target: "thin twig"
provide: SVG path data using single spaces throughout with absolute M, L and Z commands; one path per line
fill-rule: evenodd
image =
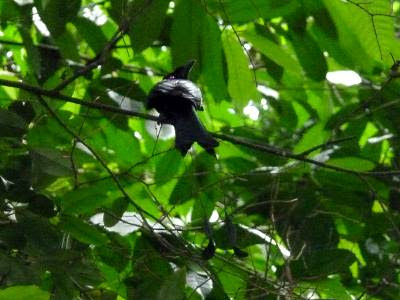
M 78 70 L 75 74 L 61 82 L 61 83 L 54 88 L 54 91 L 60 91 L 78 78 L 86 74 L 95 68 L 104 63 L 106 58 L 115 46 L 119 40 L 123 37 L 127 30 L 127 24 L 122 24 L 118 30 L 111 39 L 105 46 L 99 54 L 88 64 L 83 68 Z
M 334 145 L 351 140 L 355 138 L 354 136 L 349 136 L 351 137 L 346 137 L 334 140 L 329 141 L 315 146 L 298 154 L 300 156 L 306 156 L 311 153 L 321 148 L 324 148 L 330 145 Z
M 347 0 L 345 1 L 359 8 L 367 14 L 368 14 L 371 20 L 372 25 L 375 37 L 379 51 L 381 59 L 382 61 L 383 57 L 381 46 L 379 41 L 377 32 L 374 18 L 378 16 L 381 16 L 393 18 L 394 16 L 389 14 L 377 13 L 373 13 L 361 5 L 370 4 L 368 3 L 358 3 L 351 0 Z
M 9 40 L 0 39 L 0 44 L 12 46 L 16 46 L 21 47 L 25 46 L 24 43 L 15 41 Z M 40 43 L 33 46 L 35 46 L 36 47 L 46 49 L 54 50 L 58 50 L 58 47 L 50 44 L 46 44 Z
M 334 170 L 340 172 L 347 173 L 359 176 L 359 175 L 372 176 L 383 176 L 400 175 L 400 170 L 385 171 L 367 172 L 361 172 L 339 167 L 332 165 L 326 164 L 322 162 L 315 160 L 303 157 L 297 154 L 294 154 L 288 150 L 282 149 L 268 145 L 259 143 L 259 142 L 247 139 L 241 137 L 237 137 L 229 135 L 217 133 L 211 133 L 214 137 L 236 144 L 244 146 L 264 152 L 272 154 L 278 156 L 286 158 L 290 158 L 296 160 L 305 162 L 322 167 L 323 168 Z
M 39 94 L 38 99 L 41 104 L 65 131 L 71 135 L 74 139 L 84 145 L 93 155 L 96 159 L 103 167 L 109 174 L 120 191 L 123 195 L 123 196 L 127 198 L 131 204 L 135 207 L 142 218 L 145 225 L 147 222 L 143 214 L 145 214 L 149 216 L 155 220 L 157 220 L 157 218 L 140 207 L 129 195 L 125 190 L 114 173 L 110 169 L 107 165 L 103 160 L 92 147 L 88 144 L 78 135 L 69 128 L 58 116 L 47 103 Z M 151 227 L 147 224 L 149 228 Z

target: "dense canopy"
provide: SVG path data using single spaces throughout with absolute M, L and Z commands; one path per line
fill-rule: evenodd
M 400 0 L 125 0 L 0 0 L 0 299 L 298 299 L 398 299 L 400 292 L 400 61 Z M 174 131 L 168 124 L 159 124 L 155 111 L 146 111 L 146 97 L 151 88 L 167 74 L 192 59 L 197 61 L 190 78 L 203 92 L 204 110 L 197 113 L 204 125 L 219 142 L 215 158 L 195 144 L 184 158 L 174 147 Z

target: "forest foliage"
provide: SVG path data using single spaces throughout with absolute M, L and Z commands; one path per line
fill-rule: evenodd
M 286 299 L 397 299 L 400 292 L 400 117 L 400 41 L 400 2 L 391 0 L 191 0 L 0 0 L 0 299 Z M 173 129 L 166 124 L 158 125 L 156 116 L 145 109 L 146 94 L 163 76 L 192 58 L 197 61 L 190 77 L 203 91 L 205 111 L 197 113 L 205 126 L 220 142 L 215 159 L 196 144 L 184 158 L 175 150 Z

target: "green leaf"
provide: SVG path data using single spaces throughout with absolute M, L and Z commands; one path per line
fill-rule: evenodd
M 215 162 L 215 158 L 205 152 L 203 152 L 197 156 L 185 173 L 182 174 L 169 198 L 169 204 L 181 204 L 186 201 L 191 199 L 194 196 L 204 197 L 206 199 L 211 197 L 211 203 L 214 203 L 215 189 L 211 188 L 218 180 L 218 175 L 214 172 Z M 208 215 L 202 209 L 202 216 Z
M 129 1 L 127 0 L 110 0 L 110 2 L 111 6 L 108 8 L 108 12 L 113 20 L 118 24 L 120 24 L 127 19 L 128 14 L 129 10 Z
M 251 170 L 257 168 L 257 164 L 253 161 L 246 159 L 242 157 L 238 157 L 234 156 L 236 157 L 229 157 L 224 160 L 223 161 L 224 165 L 226 165 L 229 170 L 237 172 L 237 173 L 242 172 L 250 171 Z
M 16 3 L 12 0 L 2 0 L 4 1 L 0 1 L 0 24 L 3 25 L 2 23 L 8 21 L 12 21 L 17 20 L 21 17 L 20 12 Z
M 11 299 L 16 300 L 24 300 L 29 299 L 42 300 L 46 300 L 50 299 L 50 293 L 41 289 L 37 286 L 33 285 L 17 285 L 0 290 L 0 300 L 7 300 Z
M 127 97 L 132 100 L 144 102 L 147 98 L 147 96 L 143 90 L 136 82 L 132 82 L 131 80 L 127 80 L 123 78 L 104 78 L 100 80 L 100 84 L 104 87 L 113 91 L 117 93 L 122 96 Z
M 109 193 L 116 191 L 115 186 L 111 180 L 107 180 L 103 181 L 94 183 L 89 186 L 70 191 L 63 195 L 58 201 L 64 212 L 72 214 L 76 213 L 81 214 L 94 214 L 96 209 L 104 206 L 111 205 L 118 196 L 109 196 Z
M 60 221 L 59 225 L 62 230 L 69 233 L 76 239 L 83 243 L 95 245 L 101 245 L 106 244 L 108 240 L 107 236 L 103 233 L 96 229 L 94 225 L 90 225 L 82 220 L 78 218 L 71 216 L 63 216 Z
M 334 277 L 336 278 L 331 278 L 321 281 L 320 281 L 316 284 L 318 285 L 322 295 L 326 298 L 337 299 L 347 300 L 351 300 L 352 298 L 350 294 L 347 290 L 346 288 L 341 281 L 339 277 Z
M 116 199 L 115 199 L 112 204 L 111 209 L 107 210 L 104 214 L 103 219 L 104 225 L 107 227 L 111 227 L 115 225 L 115 224 L 119 222 L 122 216 L 128 207 L 129 205 L 129 200 L 124 197 L 120 197 Z
M 23 39 L 24 45 L 27 52 L 27 60 L 30 68 L 30 72 L 40 78 L 41 60 L 39 54 L 38 48 L 34 46 L 32 38 L 27 28 L 23 27 L 19 27 L 19 31 Z
M 324 128 L 323 124 L 319 123 L 318 123 L 306 131 L 306 132 L 302 137 L 299 142 L 295 145 L 294 150 L 295 153 L 302 153 L 300 152 L 306 151 L 312 148 L 325 142 L 327 137 L 328 137 L 328 132 L 325 131 Z
M 345 271 L 352 263 L 356 261 L 356 258 L 353 253 L 347 250 L 341 249 L 323 249 L 303 256 L 303 259 L 295 261 L 293 261 L 290 263 L 293 276 L 298 279 L 310 277 L 315 276 L 325 276 Z
M 135 52 L 139 52 L 152 45 L 152 43 L 158 39 L 162 30 L 164 23 L 169 2 L 164 0 L 157 0 L 146 3 L 148 2 L 143 0 L 139 1 L 141 5 L 140 6 L 135 3 L 138 7 L 134 17 L 130 25 L 129 35 L 131 40 L 132 46 Z
M 61 66 L 61 56 L 60 52 L 57 48 L 55 49 L 53 48 L 39 47 L 40 69 L 40 73 L 39 82 L 42 83 L 46 82 L 49 78 L 51 78 L 54 74 Z
M 211 216 L 213 211 L 214 211 L 218 196 L 215 196 L 214 197 L 214 193 L 206 192 L 208 193 L 199 193 L 199 194 L 195 199 L 195 205 L 194 203 L 191 219 L 192 225 L 197 224 L 202 225 L 204 224 L 204 220 L 208 220 Z M 215 195 L 217 195 L 220 193 L 215 193 Z
M 169 151 L 161 156 L 160 158 L 156 160 L 155 181 L 160 185 L 165 183 L 177 174 L 183 163 L 183 159 L 181 154 L 178 151 L 174 150 L 173 151 Z
M 211 93 L 215 101 L 219 102 L 227 99 L 228 95 L 224 69 L 223 52 L 221 38 L 221 32 L 215 20 L 208 15 L 203 23 L 201 35 L 201 75 L 206 86 L 207 92 Z
M 20 227 L 20 229 L 23 233 L 29 247 L 32 247 L 32 250 L 43 254 L 50 255 L 55 254 L 54 251 L 58 250 L 60 246 L 60 239 L 62 235 L 50 222 L 48 219 L 33 213 L 28 210 L 22 209 L 17 209 L 16 212 L 16 218 Z
M 39 215 L 46 217 L 52 217 L 56 215 L 56 212 L 54 208 L 54 204 L 52 200 L 43 195 L 39 194 L 38 194 L 33 196 L 33 197 L 29 199 L 28 209 L 33 212 Z
M 332 42 L 338 39 L 338 34 L 335 23 L 334 22 L 329 12 L 326 8 L 322 1 L 310 1 L 306 3 L 312 7 L 308 8 L 312 11 L 310 13 L 312 14 L 315 20 L 315 25 L 318 26 L 325 35 L 331 39 L 332 39 Z
M 199 60 L 200 54 L 200 45 L 201 24 L 204 22 L 205 16 L 199 2 L 195 1 L 179 1 L 176 6 L 174 12 L 174 19 L 171 30 L 171 52 L 174 66 L 179 66 L 185 64 L 188 60 L 193 59 Z M 196 19 L 196 23 L 192 21 Z
M 249 42 L 259 51 L 274 62 L 284 68 L 285 72 L 292 72 L 300 77 L 301 75 L 301 67 L 298 62 L 291 56 L 283 46 L 279 45 L 275 42 L 263 35 L 253 26 L 249 26 L 247 30 L 240 34 Z
M 357 194 L 362 193 L 365 189 L 365 182 L 359 178 L 354 176 L 350 174 L 342 174 L 334 171 L 321 169 L 317 171 L 316 176 L 315 176 L 321 186 L 327 187 L 323 190 L 327 192 L 334 191 L 339 193 L 343 192 Z
M 24 235 L 23 227 L 19 224 L 8 224 L 7 226 L 3 225 L 0 230 L 0 238 L 2 242 L 2 244 L 10 249 L 16 249 L 23 248 L 26 244 L 26 239 Z M 2 266 L 1 262 L 0 264 L 0 268 Z
M 25 120 L 20 117 L 20 116 L 13 112 L 2 109 L 0 109 L 0 136 L 5 137 L 17 137 L 21 135 L 26 131 L 27 127 Z
M 162 284 L 167 278 L 173 274 L 171 266 L 168 263 L 155 249 L 146 237 L 137 238 L 133 256 L 133 263 L 134 275 L 131 279 L 132 282 L 128 281 L 128 299 L 158 299 Z
M 55 145 L 71 145 L 71 136 L 67 132 L 60 130 L 61 128 L 58 122 L 52 118 L 43 118 L 35 122 L 35 126 L 28 131 L 27 135 L 27 139 L 28 143 L 31 147 L 46 148 L 51 148 Z M 71 118 L 71 114 L 64 111 L 59 111 L 58 115 L 64 122 L 68 122 L 69 126 L 74 121 Z
M 52 176 L 68 176 L 72 174 L 72 170 L 71 163 L 69 157 L 59 150 L 47 148 L 30 148 L 30 153 L 33 163 L 35 169 Z
M 362 172 L 373 170 L 375 166 L 374 162 L 356 157 L 344 157 L 342 158 L 333 158 L 331 159 L 326 162 L 327 164 L 355 171 Z
M 185 294 L 184 290 L 186 282 L 186 268 L 181 268 L 172 274 L 168 276 L 162 284 L 161 288 L 158 295 L 158 300 L 180 300 L 185 299 Z
M 71 33 L 69 28 L 67 26 L 67 29 L 63 31 L 64 32 L 55 38 L 55 42 L 63 58 L 68 59 L 75 61 L 79 61 L 80 60 L 80 56 L 77 47 L 77 43 L 75 39 L 73 34 Z
M 217 276 L 223 289 L 227 295 L 235 295 L 235 299 L 246 299 L 246 293 L 248 281 L 248 275 L 243 270 L 239 268 L 234 264 L 228 264 L 222 261 L 216 260 L 215 259 L 213 269 L 214 267 Z M 223 297 L 225 296 L 221 292 L 216 289 L 219 295 Z
M 379 50 L 370 16 L 359 8 L 350 3 L 325 0 L 323 1 L 330 14 L 337 28 L 340 46 L 344 49 L 344 53 L 348 56 L 350 61 L 356 66 L 368 72 L 372 72 L 377 63 L 380 58 Z M 353 50 L 357 48 L 357 52 Z
M 193 192 L 194 181 L 192 176 L 184 174 L 183 173 L 183 177 L 180 178 L 174 188 L 169 198 L 168 202 L 173 205 L 180 204 L 181 204 L 191 199 L 194 193 Z
M 60 37 L 64 32 L 66 23 L 73 20 L 77 14 L 80 8 L 81 4 L 81 0 L 72 0 L 68 1 L 58 0 L 51 0 L 43 1 L 35 0 L 34 3 L 38 10 L 40 16 L 44 23 L 47 25 L 48 29 L 53 37 L 56 38 Z
M 77 17 L 73 22 L 77 30 L 89 46 L 94 52 L 95 54 L 99 54 L 102 49 L 103 49 L 107 42 L 107 38 L 106 37 L 101 30 L 99 26 L 87 19 L 82 17 Z
M 249 68 L 249 60 L 241 44 L 233 31 L 226 29 L 222 35 L 222 40 L 228 68 L 228 90 L 231 97 L 236 108 L 241 109 L 251 100 L 256 101 L 259 97 L 256 87 L 256 84 L 253 72 Z
M 140 144 L 138 140 L 131 131 L 122 130 L 111 123 L 111 122 L 104 118 L 103 120 L 90 124 L 95 127 L 87 127 L 88 133 L 101 127 L 101 134 L 93 136 L 91 144 L 97 152 L 102 154 L 102 157 L 117 164 L 122 167 L 128 167 L 135 163 L 140 162 L 143 158 L 140 147 Z
M 314 39 L 307 31 L 301 32 L 292 31 L 291 38 L 292 43 L 298 59 L 306 74 L 310 79 L 317 81 L 321 81 L 325 80 L 326 74 L 328 70 L 327 64 L 324 56 L 318 44 Z
M 220 1 L 216 0 L 211 2 L 211 4 L 216 6 L 221 12 L 222 17 L 229 23 L 236 22 L 240 23 L 252 21 L 259 18 L 272 19 L 270 18 L 281 17 L 290 14 L 301 6 L 301 2 L 294 0 L 269 1 L 261 0 L 242 1 L 232 0 L 227 0 L 223 2 L 223 8 Z

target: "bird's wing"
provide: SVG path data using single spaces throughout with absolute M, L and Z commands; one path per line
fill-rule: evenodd
M 185 101 L 190 101 L 191 105 L 193 105 L 196 110 L 203 110 L 202 101 L 202 95 L 200 90 L 194 83 L 189 80 L 179 79 L 167 79 L 159 82 L 155 87 L 152 92 L 153 94 L 162 95 L 166 95 L 179 98 Z

